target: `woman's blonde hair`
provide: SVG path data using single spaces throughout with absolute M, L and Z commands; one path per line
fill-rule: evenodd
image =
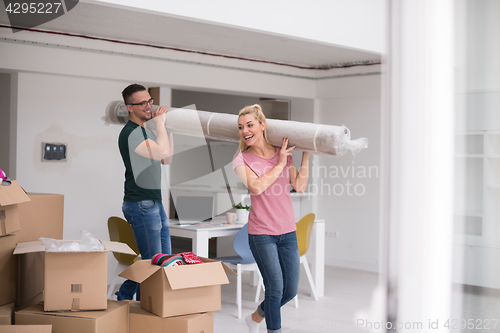
M 263 136 L 265 140 L 269 143 L 267 136 L 267 127 L 266 118 L 264 114 L 260 105 L 258 104 L 254 104 L 254 105 L 243 107 L 245 108 L 241 109 L 238 115 L 238 119 L 242 116 L 249 114 L 253 114 L 259 122 L 261 124 L 266 124 L 266 125 L 263 132 Z M 244 151 L 250 147 L 245 143 L 243 138 L 241 138 L 240 141 L 239 147 L 239 151 Z

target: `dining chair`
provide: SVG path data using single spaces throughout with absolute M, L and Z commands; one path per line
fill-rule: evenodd
M 132 227 L 127 221 L 119 217 L 113 216 L 108 219 L 108 229 L 110 240 L 125 243 L 137 254 L 134 255 L 112 252 L 117 262 L 114 274 L 108 290 L 107 299 L 111 297 L 118 279 L 118 274 L 121 272 L 137 260 L 141 260 L 140 253 L 134 238 Z
M 233 243 L 233 248 L 237 255 L 237 256 L 218 257 L 214 259 L 224 262 L 230 266 L 236 266 L 237 280 L 237 286 L 236 303 L 238 307 L 238 318 L 242 318 L 242 271 L 258 271 L 258 269 L 254 258 L 249 246 L 248 237 L 248 224 L 245 224 L 238 232 L 235 237 Z

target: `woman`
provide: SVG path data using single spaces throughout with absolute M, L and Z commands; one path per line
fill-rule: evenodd
M 263 278 L 265 289 L 265 298 L 254 313 L 246 317 L 250 333 L 257 333 L 259 324 L 265 317 L 268 333 L 281 333 L 281 319 L 280 308 L 289 301 L 293 299 L 297 293 L 300 273 L 300 261 L 296 235 L 295 218 L 290 195 L 290 183 L 297 192 L 305 192 L 308 180 L 308 171 L 309 153 L 303 153 L 300 171 L 295 168 L 291 152 L 295 147 L 287 148 L 289 138 L 284 138 L 281 148 L 273 147 L 267 140 L 267 126 L 265 117 L 260 106 L 256 104 L 243 108 L 239 113 L 238 122 L 239 134 L 241 138 L 239 150 L 233 161 L 233 169 L 250 191 L 252 208 L 249 215 L 248 230 L 250 247 Z

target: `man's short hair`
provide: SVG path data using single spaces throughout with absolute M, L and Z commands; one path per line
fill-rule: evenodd
M 125 104 L 127 105 L 132 102 L 130 100 L 132 95 L 137 92 L 141 91 L 145 91 L 147 90 L 143 85 L 137 84 L 133 83 L 135 84 L 131 84 L 125 88 L 122 92 L 122 96 Z

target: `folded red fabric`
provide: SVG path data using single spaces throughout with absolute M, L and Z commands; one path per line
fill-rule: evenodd
M 163 267 L 167 266 L 187 264 L 199 264 L 204 262 L 192 252 L 184 252 L 176 254 L 169 255 L 160 253 L 153 256 L 151 260 L 152 264 L 158 265 Z
M 187 264 L 198 264 L 203 263 L 203 261 L 193 253 L 191 252 L 182 252 L 184 253 L 180 253 Z

